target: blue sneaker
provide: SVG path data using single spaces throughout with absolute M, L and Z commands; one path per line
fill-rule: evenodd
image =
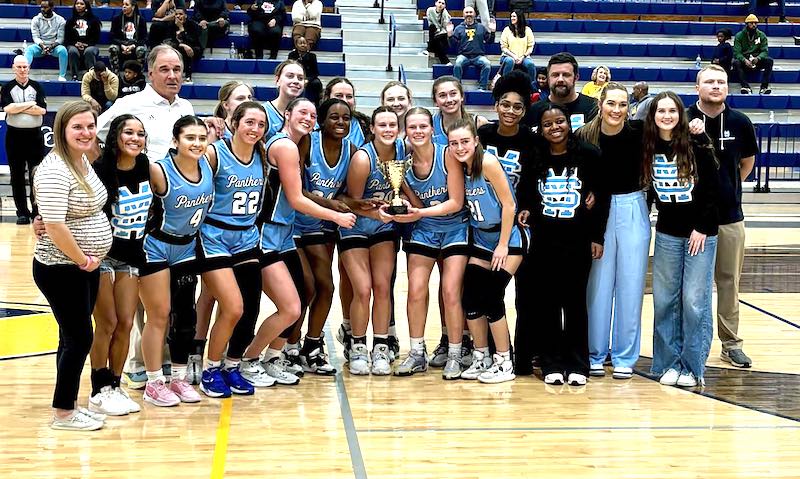
M 231 369 L 222 369 L 222 377 L 225 383 L 229 388 L 232 393 L 239 395 L 253 395 L 255 391 L 255 387 L 245 380 L 240 373 L 238 367 Z
M 147 376 L 145 371 L 139 371 L 141 372 L 124 373 L 122 377 L 122 382 L 126 384 L 129 389 L 133 389 L 137 390 L 145 388 L 147 381 Z
M 211 368 L 203 371 L 200 389 L 206 395 L 213 398 L 226 398 L 231 396 L 231 390 L 224 379 L 220 368 Z

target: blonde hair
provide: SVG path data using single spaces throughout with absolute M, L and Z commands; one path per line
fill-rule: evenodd
M 214 110 L 214 116 L 224 119 L 227 119 L 227 114 L 225 110 L 224 105 L 229 99 L 236 88 L 243 85 L 247 87 L 250 91 L 252 98 L 255 99 L 255 93 L 253 87 L 243 81 L 237 80 L 231 80 L 221 86 L 218 93 L 218 102 Z
M 701 76 L 706 72 L 710 70 L 719 72 L 724 73 L 728 80 L 728 73 L 725 69 L 720 66 L 716 64 L 709 64 L 698 71 L 696 78 L 696 84 L 699 85 Z
M 610 70 L 607 66 L 601 65 L 595 68 L 592 73 L 591 78 L 592 82 L 595 82 L 597 78 L 599 70 L 600 71 L 605 71 L 606 75 L 606 81 L 607 83 L 611 81 L 611 74 Z
M 599 139 L 602 123 L 602 105 L 606 98 L 608 92 L 617 90 L 625 92 L 626 99 L 628 96 L 628 92 L 626 87 L 620 83 L 614 82 L 608 82 L 601 92 L 598 101 L 598 114 L 590 121 L 580 128 L 575 132 L 578 138 L 599 147 Z
M 57 157 L 63 161 L 74 178 L 85 192 L 93 197 L 94 192 L 83 174 L 78 171 L 71 160 L 66 139 L 66 127 L 70 120 L 75 116 L 90 111 L 96 123 L 97 116 L 91 104 L 83 100 L 65 102 L 58 111 L 54 121 L 53 132 L 54 146 L 52 151 Z

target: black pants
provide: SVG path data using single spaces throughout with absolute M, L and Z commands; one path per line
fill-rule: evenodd
M 202 50 L 205 50 L 209 45 L 213 48 L 215 40 L 223 37 L 227 35 L 230 24 L 226 19 L 224 26 L 221 26 L 215 21 L 207 23 L 207 29 L 200 28 L 200 37 L 199 39 Z
M 756 71 L 763 70 L 761 85 L 762 89 L 768 87 L 769 85 L 774 63 L 773 59 L 769 57 L 758 61 L 754 68 L 749 68 L 742 62 L 738 60 L 733 60 L 733 70 L 736 71 L 742 88 L 750 88 L 749 82 L 747 80 L 747 73 L 751 71 Z
M 93 341 L 93 333 L 91 315 L 96 302 L 99 285 L 99 270 L 90 273 L 80 270 L 76 265 L 45 265 L 33 259 L 33 278 L 37 286 L 48 301 L 59 327 L 59 341 L 56 358 L 57 372 L 56 384 L 52 403 L 52 407 L 69 410 L 74 409 L 78 397 L 81 373 Z
M 171 361 L 176 364 L 188 364 L 188 355 L 193 354 L 193 343 L 195 335 L 197 316 L 195 306 L 195 297 L 197 282 L 197 277 L 193 271 L 188 271 L 179 267 L 171 268 L 170 274 L 171 280 L 171 302 L 170 325 L 167 336 L 167 340 L 170 351 Z
M 586 302 L 586 290 L 591 264 L 591 247 L 588 241 L 575 241 L 556 244 L 534 244 L 531 259 L 541 278 L 534 287 L 523 285 L 525 293 L 531 296 L 538 315 L 537 319 L 541 362 L 543 375 L 554 373 L 579 373 L 588 376 L 589 366 L 588 335 L 588 320 Z
M 323 88 L 320 80 L 317 76 L 312 78 L 309 78 L 305 88 L 305 97 L 313 103 L 318 106 L 320 102 L 321 97 Z
M 265 49 L 270 50 L 270 59 L 276 59 L 279 50 L 282 32 L 282 27 L 277 24 L 272 28 L 262 21 L 253 21 L 248 26 L 248 31 L 250 36 L 256 59 L 263 59 Z
M 5 143 L 7 159 L 9 164 L 12 193 L 15 204 L 17 216 L 32 216 L 30 209 L 28 208 L 26 187 L 30 187 L 30 201 L 35 212 L 33 188 L 32 186 L 33 170 L 43 159 L 43 136 L 40 128 L 18 128 L 7 126 Z M 25 177 L 26 165 L 29 177 L 28 181 Z
M 447 34 L 436 35 L 434 34 L 435 28 L 431 28 L 429 31 L 429 38 L 427 50 L 435 55 L 438 61 L 443 64 L 447 64 L 451 61 L 447 55 L 449 44 Z
M 234 266 L 233 271 L 243 299 L 243 313 L 233 330 L 228 346 L 227 357 L 234 359 L 240 359 L 254 338 L 255 327 L 260 310 L 260 302 L 262 291 L 261 269 L 259 263 L 253 262 Z
M 520 375 L 533 374 L 532 362 L 533 358 L 541 354 L 541 332 L 537 332 L 535 322 L 538 309 L 529 291 L 537 289 L 537 269 L 534 265 L 534 261 L 531 255 L 526 255 L 523 260 L 515 275 L 515 301 L 517 312 L 516 328 L 514 336 L 515 362 L 516 367 L 515 372 Z

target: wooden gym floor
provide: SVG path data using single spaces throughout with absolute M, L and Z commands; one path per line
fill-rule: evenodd
M 216 401 L 206 398 L 199 404 L 161 410 L 145 404 L 141 413 L 108 420 L 105 429 L 92 434 L 49 430 L 57 329 L 44 300 L 31 280 L 30 264 L 33 242 L 28 228 L 0 223 L 0 358 L 0 386 L 5 393 L 0 406 L 0 478 L 239 478 L 278 477 L 314 478 L 453 477 L 677 478 L 800 477 L 800 231 L 800 222 L 779 218 L 774 221 L 761 219 L 748 224 L 746 270 L 743 278 L 740 334 L 755 366 L 749 370 L 734 370 L 719 360 L 720 343 L 715 340 L 708 363 L 707 388 L 697 392 L 664 387 L 648 377 L 652 340 L 652 302 L 649 293 L 645 299 L 641 361 L 632 380 L 592 379 L 586 388 L 546 387 L 539 378 L 521 377 L 510 383 L 487 385 L 464 381 L 444 382 L 436 370 L 409 378 L 381 377 L 350 377 L 346 371 L 332 378 L 306 376 L 299 386 L 258 390 L 255 396 Z M 396 292 L 398 328 L 403 353 L 408 349 L 405 319 L 406 270 L 401 256 Z M 341 349 L 332 336 L 342 320 L 337 299 L 325 332 L 329 351 L 341 372 Z M 433 300 L 426 335 L 429 352 L 440 337 L 438 311 Z M 88 363 L 81 388 L 82 405 L 89 392 Z M 513 293 L 510 287 L 506 306 L 513 306 Z M 134 390 L 131 395 L 139 402 L 142 393 Z M 272 307 L 265 299 L 265 313 Z

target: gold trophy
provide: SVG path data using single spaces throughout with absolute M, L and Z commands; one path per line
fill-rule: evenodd
M 400 191 L 408 166 L 408 162 L 403 160 L 393 160 L 379 163 L 381 171 L 388 180 L 393 190 L 389 206 L 387 210 L 388 214 L 393 215 L 406 214 L 408 210 L 407 206 L 403 202 L 400 196 Z

